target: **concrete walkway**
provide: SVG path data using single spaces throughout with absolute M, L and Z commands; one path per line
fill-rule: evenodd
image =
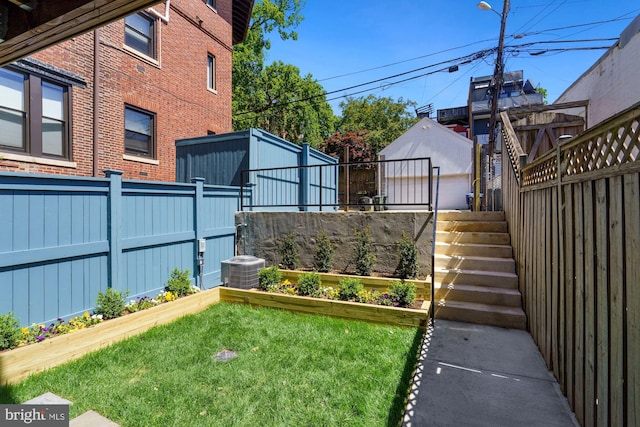
M 442 426 L 579 426 L 551 372 L 547 370 L 543 358 L 529 333 L 525 331 L 435 319 L 435 327 L 430 326 L 425 336 L 418 368 L 403 423 L 405 427 Z

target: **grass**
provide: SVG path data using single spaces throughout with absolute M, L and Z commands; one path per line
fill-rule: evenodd
M 0 403 L 19 403 L 49 391 L 72 401 L 70 416 L 75 417 L 91 409 L 124 426 L 293 426 L 394 426 L 400 424 L 421 337 L 420 329 L 384 326 L 319 316 L 295 314 L 285 311 L 219 303 L 200 313 L 188 316 L 51 370 L 32 376 L 19 384 L 0 388 Z M 218 362 L 213 356 L 225 349 L 237 352 L 238 358 Z

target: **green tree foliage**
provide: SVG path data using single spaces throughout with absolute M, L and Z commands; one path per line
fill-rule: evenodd
M 401 135 L 409 128 L 418 121 L 412 112 L 416 105 L 414 101 L 405 101 L 401 98 L 396 101 L 389 97 L 377 97 L 369 94 L 367 97 L 349 98 L 339 104 L 342 109 L 342 116 L 338 123 L 338 131 L 343 132 L 361 132 L 366 131 L 365 138 L 366 143 L 370 146 L 374 156 L 381 150 Z
M 543 104 L 548 104 L 548 98 L 547 100 L 548 93 L 547 89 L 540 87 L 539 86 L 536 90 L 537 92 L 542 94 L 543 96 Z
M 284 40 L 295 40 L 299 37 L 295 30 L 304 17 L 300 14 L 305 1 L 300 0 L 257 0 L 253 8 L 251 24 L 244 42 L 234 46 L 233 61 L 233 128 L 238 131 L 256 126 L 295 143 L 309 142 L 311 146 L 316 147 L 331 134 L 334 128 L 335 118 L 333 112 L 324 95 L 324 88 L 309 74 L 303 77 L 297 67 L 279 61 L 265 67 L 265 55 L 270 47 L 269 34 L 276 33 Z

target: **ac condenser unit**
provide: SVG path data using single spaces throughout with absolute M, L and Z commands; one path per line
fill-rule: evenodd
M 257 288 L 259 283 L 258 276 L 258 271 L 265 266 L 265 260 L 263 259 L 248 255 L 240 255 L 221 262 L 221 275 L 224 286 L 235 288 L 246 289 Z

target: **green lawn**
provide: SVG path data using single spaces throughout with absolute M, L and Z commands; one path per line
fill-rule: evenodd
M 186 317 L 49 371 L 34 376 L 17 385 L 0 388 L 0 403 L 19 403 L 49 391 L 75 402 L 70 409 L 71 418 L 91 409 L 124 426 L 392 426 L 400 424 L 421 338 L 420 329 L 375 325 L 320 316 L 294 314 L 284 311 L 220 303 L 198 314 Z M 214 355 L 225 349 L 237 352 L 239 357 L 226 361 L 216 361 Z

